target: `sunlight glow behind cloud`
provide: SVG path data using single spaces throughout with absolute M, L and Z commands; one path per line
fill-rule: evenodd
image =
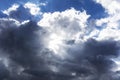
M 48 39 L 48 43 L 47 45 L 45 41 L 45 45 L 48 46 L 48 48 L 54 49 L 52 50 L 56 53 L 58 53 L 62 54 L 64 51 L 64 49 L 62 47 L 66 45 L 64 42 L 68 40 L 75 40 L 76 43 L 77 41 L 82 40 L 79 37 L 80 35 L 83 36 L 87 33 L 85 31 L 84 33 L 86 26 L 87 28 L 87 19 L 89 18 L 89 14 L 88 16 L 85 11 L 81 12 L 74 9 L 75 8 L 70 8 L 72 9 L 69 9 L 65 11 L 61 12 L 47 13 L 44 14 L 42 19 L 38 22 L 38 25 L 42 27 L 48 31 L 49 35 L 50 36 L 45 37 Z M 63 52 L 61 52 L 62 50 Z

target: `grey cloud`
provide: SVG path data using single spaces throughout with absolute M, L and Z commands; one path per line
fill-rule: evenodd
M 14 21 L 6 20 L 0 20 L 0 48 L 1 52 L 0 54 L 2 58 L 3 54 L 8 60 L 8 67 L 6 66 L 5 65 L 4 61 L 0 62 L 0 79 L 2 80 L 6 79 L 7 80 L 116 80 L 120 78 L 115 76 L 115 74 L 119 74 L 120 73 L 115 73 L 111 71 L 111 69 L 115 63 L 110 59 L 116 57 L 120 54 L 118 52 L 120 48 L 119 47 L 119 43 L 115 41 L 108 40 L 104 41 L 97 41 L 93 39 L 90 39 L 83 43 L 79 44 L 75 44 L 73 40 L 66 42 L 66 44 L 72 46 L 69 48 L 67 48 L 67 52 L 68 56 L 63 60 L 61 59 L 57 56 L 53 55 L 53 52 L 48 49 L 45 48 L 42 41 L 42 37 L 46 37 L 43 35 L 45 34 L 45 30 L 35 24 L 37 23 L 33 21 L 28 22 L 28 23 L 17 26 Z
M 41 36 L 36 33 L 38 30 L 42 35 L 42 28 L 38 27 L 35 22 L 31 21 L 30 22 L 20 26 L 15 25 L 14 22 L 15 21 L 4 20 L 0 20 L 1 24 L 0 25 L 0 50 L 2 50 L 2 53 L 1 51 L 0 55 L 6 55 L 10 60 L 10 64 L 8 69 L 11 73 L 10 77 L 13 76 L 12 80 L 17 80 L 18 79 L 13 79 L 15 77 L 19 75 L 17 75 L 19 68 L 21 68 L 22 67 L 26 69 L 27 68 L 31 68 L 29 69 L 33 68 L 38 67 L 42 69 L 43 68 L 45 68 L 44 65 L 45 64 L 43 59 L 45 58 L 40 58 L 40 55 L 38 58 L 37 54 L 38 56 L 38 50 L 42 50 L 43 46 L 42 45 L 42 41 L 38 40 L 38 36 L 39 37 Z M 12 67 L 13 68 L 16 68 L 12 70 L 11 72 Z M 21 80 L 19 78 L 18 80 Z M 14 70 L 14 74 L 13 71 L 13 70 Z
M 70 61 L 72 61 L 72 63 L 77 64 L 79 65 L 72 67 L 73 66 L 68 66 L 67 69 L 71 67 L 71 71 L 72 70 L 77 73 L 79 74 L 86 75 L 88 74 L 88 76 L 93 75 L 91 76 L 95 78 L 90 79 L 89 77 L 89 79 L 85 79 L 86 76 L 81 79 L 85 80 L 83 79 L 88 80 L 114 80 L 113 76 L 116 76 L 112 73 L 116 74 L 110 70 L 114 67 L 115 63 L 110 59 L 113 58 L 117 58 L 117 57 L 119 54 L 119 43 L 115 41 L 107 40 L 101 41 L 97 41 L 93 39 L 89 39 L 89 40 L 80 46 L 76 45 L 78 47 L 72 47 L 69 49 L 68 50 L 69 53 L 67 54 L 70 54 L 70 58 L 67 59 Z M 78 66 L 80 67 L 74 70 L 74 68 L 78 67 Z M 82 48 L 80 47 L 83 46 Z M 106 75 L 108 76 L 105 76 Z
M 8 70 L 2 61 L 0 61 L 0 79 L 3 80 L 4 78 L 8 78 L 9 76 L 9 71 Z

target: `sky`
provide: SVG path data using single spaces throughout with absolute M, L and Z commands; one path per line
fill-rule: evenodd
M 120 22 L 120 0 L 0 0 L 0 80 L 120 80 Z

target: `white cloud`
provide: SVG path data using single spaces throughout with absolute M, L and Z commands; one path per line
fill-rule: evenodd
M 14 25 L 19 26 L 20 24 L 20 22 L 14 19 L 10 18 L 0 18 L 1 21 L 5 21 L 8 22 L 8 24 L 1 24 L 3 23 L 0 24 L 3 26 L 8 26 L 9 23 L 9 26 L 10 25 Z
M 98 39 L 103 40 L 104 40 L 107 39 L 105 40 L 113 39 L 117 41 L 120 40 L 120 30 L 114 29 L 110 29 L 106 28 L 101 31 L 100 32 L 99 37 L 98 35 Z
M 30 9 L 30 13 L 33 15 L 36 15 L 41 14 L 39 6 L 33 3 L 28 2 L 23 6 L 26 8 Z
M 117 65 L 113 67 L 112 70 L 112 71 L 117 72 L 115 71 L 120 71 L 120 57 L 116 58 L 110 59 Z
M 31 21 L 30 20 L 26 20 L 20 23 L 23 25 L 27 23 Z
M 19 6 L 18 4 L 13 4 L 11 7 L 6 10 L 2 11 L 3 13 L 9 15 L 10 12 L 12 11 L 16 11 Z
M 65 52 L 63 48 L 64 48 L 67 46 L 63 43 L 66 41 L 71 40 L 75 40 L 76 42 L 81 39 L 79 38 L 80 36 L 83 37 L 85 36 L 83 36 L 86 32 L 85 31 L 87 24 L 86 25 L 87 21 L 88 17 L 89 19 L 89 15 L 87 15 L 85 11 L 81 12 L 76 10 L 72 8 L 61 12 L 47 13 L 43 14 L 43 18 L 38 22 L 38 25 L 42 27 L 46 30 L 47 30 L 48 34 L 45 39 L 45 44 L 49 49 L 53 50 L 56 54 L 61 53 L 58 55 L 62 55 L 62 53 L 66 53 Z
M 12 26 L 12 25 L 16 25 L 18 27 L 21 25 L 23 25 L 29 22 L 31 20 L 27 20 L 20 22 L 18 20 L 11 18 L 0 18 L 1 21 L 5 21 L 9 23 L 7 24 L 3 24 L 1 23 L 2 26 L 7 26 L 8 24 Z
M 99 34 L 97 38 L 98 40 L 111 39 L 118 40 L 116 41 L 120 40 L 120 35 L 119 37 L 120 32 L 119 27 L 120 29 L 120 15 L 119 17 L 120 11 L 120 1 L 118 0 L 96 0 L 96 2 L 102 5 L 108 15 L 109 16 L 104 17 L 106 18 L 97 19 L 96 22 L 96 26 L 98 26 L 102 28 L 102 30 L 99 30 Z
M 101 4 L 106 10 L 107 13 L 111 15 L 115 14 L 119 12 L 120 12 L 120 1 L 118 0 L 96 0 L 96 2 Z

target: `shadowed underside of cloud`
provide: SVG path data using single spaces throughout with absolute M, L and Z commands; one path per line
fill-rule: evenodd
M 85 10 L 83 11 L 78 11 L 73 8 L 60 12 L 48 13 L 44 13 L 36 15 L 35 11 L 29 11 L 35 8 L 38 12 L 40 10 L 35 4 L 29 3 L 27 7 L 28 9 L 21 5 L 15 10 L 10 11 L 12 10 L 10 9 L 6 10 L 9 14 L 9 18 L 0 18 L 0 80 L 118 80 L 120 79 L 120 75 L 119 69 L 113 70 L 115 69 L 117 65 L 114 59 L 118 58 L 119 56 L 120 45 L 119 41 L 119 37 L 117 34 L 117 37 L 111 36 L 103 36 L 101 39 L 101 34 L 105 34 L 98 29 L 95 27 L 98 25 L 102 25 L 104 22 L 104 20 L 97 20 L 91 24 L 91 23 L 88 22 L 90 15 L 87 14 Z M 32 17 L 39 16 L 38 15 L 43 17 L 38 21 L 31 18 L 34 18 Z M 101 26 L 103 31 L 105 28 L 107 31 L 109 27 L 106 22 L 106 27 Z M 101 0 L 98 0 L 98 4 Z M 105 5 L 106 9 L 108 8 Z M 114 14 L 111 16 L 114 17 Z M 110 29 L 114 29 L 112 28 L 110 27 Z M 119 32 L 119 31 L 115 29 L 115 30 Z M 3 14 L 0 13 L 2 16 Z M 113 22 L 115 21 L 110 20 Z M 108 12 L 109 14 L 109 9 Z M 30 21 L 25 21 L 28 20 Z
M 45 79 L 46 80 L 79 80 L 104 80 L 108 79 L 115 80 L 118 78 L 113 79 L 116 73 L 111 70 L 114 65 L 115 65 L 111 58 L 117 57 L 119 49 L 118 43 L 115 41 L 97 41 L 93 39 L 88 40 L 82 44 L 71 44 L 74 46 L 69 47 L 67 53 L 68 54 L 67 58 L 63 60 L 52 54 L 54 53 L 48 50 L 50 49 L 46 49 L 42 43 L 42 37 L 44 36 L 45 32 L 42 28 L 37 26 L 35 22 L 31 21 L 27 23 L 17 26 L 14 21 L 6 20 L 1 19 L 0 22 L 0 55 L 1 55 L 0 59 L 1 63 L 0 78 L 2 80 L 6 79 L 7 80 L 41 80 Z M 37 38 L 39 37 L 40 39 Z

